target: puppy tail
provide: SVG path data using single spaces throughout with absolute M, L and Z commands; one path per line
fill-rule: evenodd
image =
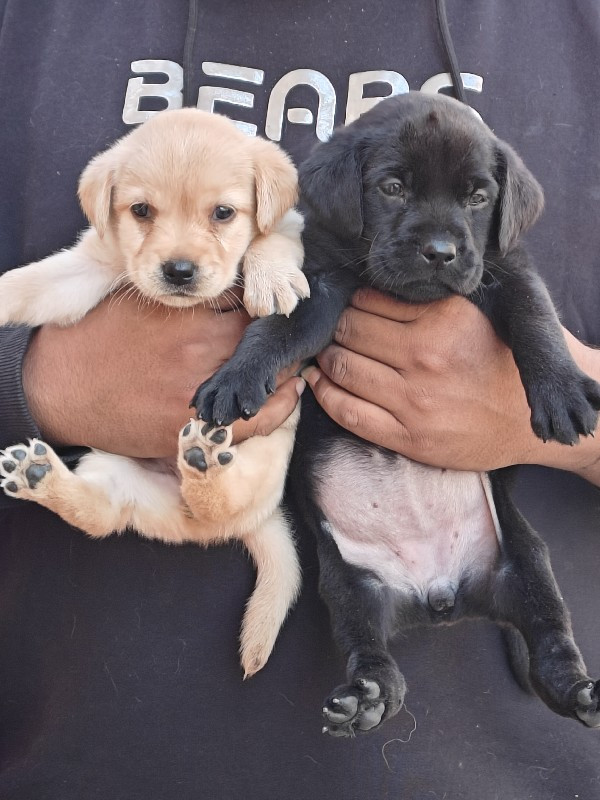
M 535 694 L 529 677 L 530 663 L 529 651 L 523 635 L 517 629 L 512 626 L 502 627 L 502 632 L 508 660 L 511 670 L 516 681 L 522 690 L 528 694 Z
M 255 589 L 248 602 L 242 626 L 240 653 L 245 678 L 251 677 L 265 665 L 270 655 L 282 625 L 299 592 L 301 581 L 300 565 L 289 523 L 282 511 L 278 510 L 251 535 L 243 539 L 256 565 L 257 577 Z

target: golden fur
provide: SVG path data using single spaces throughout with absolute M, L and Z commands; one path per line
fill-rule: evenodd
M 73 324 L 111 291 L 132 284 L 141 295 L 170 306 L 185 307 L 212 301 L 238 284 L 240 266 L 244 281 L 244 303 L 250 314 L 291 313 L 299 299 L 308 295 L 308 285 L 302 273 L 301 217 L 293 209 L 297 194 L 296 171 L 288 157 L 273 143 L 244 136 L 228 119 L 192 109 L 159 113 L 91 161 L 82 174 L 79 189 L 80 202 L 92 226 L 74 247 L 0 277 L 0 324 Z M 268 437 L 254 437 L 233 447 L 230 429 L 207 430 L 201 421 L 190 420 L 180 433 L 176 467 L 91 450 L 71 473 L 47 443 L 35 440 L 0 451 L 0 485 L 9 496 L 36 501 L 95 538 L 131 528 L 148 537 L 174 543 L 189 541 L 205 544 L 238 538 L 245 544 L 257 566 L 257 583 L 245 613 L 241 638 L 241 661 L 247 677 L 265 665 L 283 621 L 300 588 L 300 571 L 289 525 L 279 507 L 299 412 L 298 407 L 288 420 Z M 193 264 L 193 278 L 185 284 L 170 283 L 163 267 L 168 261 Z M 222 206 L 233 211 L 229 219 L 215 219 L 215 210 Z M 141 205 L 148 208 L 145 217 L 134 212 Z M 200 463 L 189 455 L 203 453 Z

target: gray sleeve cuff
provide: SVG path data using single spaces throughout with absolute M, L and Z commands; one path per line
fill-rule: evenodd
M 25 441 L 30 438 L 42 436 L 29 410 L 23 389 L 22 376 L 23 361 L 34 329 L 24 326 L 16 327 L 0 327 L 0 449 Z M 68 464 L 74 464 L 88 449 L 73 447 L 69 448 L 57 449 L 57 454 Z M 8 497 L 0 489 L 0 508 L 15 508 L 20 502 Z
M 23 441 L 30 437 L 40 437 L 40 432 L 29 411 L 23 390 L 22 377 L 23 360 L 33 332 L 31 328 L 24 326 L 0 328 L 0 448 Z

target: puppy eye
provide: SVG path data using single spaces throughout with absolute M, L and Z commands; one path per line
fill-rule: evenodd
M 397 197 L 404 197 L 404 190 L 402 184 L 398 181 L 387 181 L 389 182 L 382 183 L 379 188 L 386 196 Z
M 468 204 L 472 206 L 476 206 L 481 205 L 487 202 L 487 195 L 481 192 L 475 192 L 469 197 Z
M 230 219 L 234 216 L 235 212 L 233 208 L 228 206 L 220 205 L 215 208 L 212 215 L 212 219 L 216 221 L 226 221 Z
M 150 209 L 148 203 L 135 203 L 130 207 L 132 212 L 134 216 L 141 218 L 148 218 L 150 215 Z

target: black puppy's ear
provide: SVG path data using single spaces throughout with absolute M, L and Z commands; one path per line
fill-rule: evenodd
M 542 188 L 514 150 L 504 142 L 499 142 L 496 150 L 498 182 L 500 186 L 498 243 L 503 256 L 517 243 L 520 236 L 534 224 L 543 210 L 544 200 Z
M 307 160 L 299 168 L 300 196 L 318 216 L 324 225 L 331 231 L 348 239 L 356 239 L 361 235 L 363 228 L 362 199 L 362 173 L 359 149 L 354 137 L 350 137 L 345 130 L 333 135 L 331 140 L 317 146 Z

